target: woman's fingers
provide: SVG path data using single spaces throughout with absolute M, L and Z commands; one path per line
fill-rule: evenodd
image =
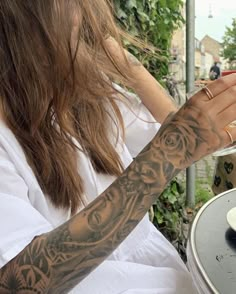
M 232 74 L 227 76 L 226 76 L 215 81 L 210 84 L 206 87 L 201 90 L 193 96 L 199 103 L 204 102 L 202 103 L 209 102 L 210 107 L 214 106 L 217 97 L 222 94 L 226 91 L 230 89 L 235 89 L 236 85 L 236 74 Z M 223 98 L 227 98 L 226 96 Z M 233 98 L 236 99 L 236 97 Z M 219 103 L 219 98 L 218 101 Z
M 236 142 L 236 125 L 235 125 L 231 122 L 236 121 L 236 102 L 234 102 L 226 108 L 222 110 L 218 114 L 216 117 L 216 122 L 215 120 L 216 128 L 220 129 L 219 130 L 220 133 L 221 128 L 223 131 L 223 136 L 225 141 L 227 145 L 232 144 L 235 140 Z M 235 93 L 235 97 L 236 99 L 236 95 Z
M 234 86 L 236 86 L 236 74 L 232 74 L 221 78 L 209 84 L 207 87 L 213 95 L 215 97 L 221 94 L 221 93 Z
M 209 101 L 208 105 L 210 106 L 208 112 L 215 124 L 215 128 L 222 137 L 222 142 L 227 145 L 231 145 L 236 139 L 236 127 L 230 127 L 229 125 L 234 121 L 236 121 L 236 75 L 232 74 L 216 81 L 208 86 L 209 91 L 208 93 L 208 89 L 205 93 Z
M 227 112 L 229 113 L 228 120 L 227 124 L 231 122 L 230 119 L 235 120 L 236 120 L 236 104 L 235 106 L 236 100 L 236 86 L 232 86 L 223 92 L 213 98 L 209 101 L 209 111 L 210 113 L 214 113 L 218 116 L 221 117 L 221 115 L 219 114 Z
M 222 129 L 236 119 L 236 74 L 232 74 L 216 81 L 211 84 L 194 95 L 190 102 L 195 106 L 199 108 L 202 112 L 207 114 L 207 115 L 214 123 L 217 128 L 222 128 Z
M 221 107 L 222 105 L 221 109 L 218 105 L 211 109 L 211 112 L 214 112 L 216 115 L 216 119 L 215 121 L 216 125 L 222 126 L 223 127 L 231 123 L 236 120 L 236 91 L 235 94 L 235 98 L 233 102 L 231 104 L 230 102 L 226 103 L 222 102 Z

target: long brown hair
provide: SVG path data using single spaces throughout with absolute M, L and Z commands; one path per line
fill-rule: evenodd
M 118 176 L 122 170 L 122 163 L 109 137 L 108 127 L 111 120 L 115 123 L 117 132 L 123 129 L 122 118 L 114 99 L 114 90 L 111 82 L 116 79 L 120 81 L 129 79 L 129 66 L 125 69 L 119 65 L 106 47 L 106 37 L 111 36 L 119 41 L 120 31 L 116 28 L 112 16 L 110 2 L 106 0 L 20 0 L 16 1 L 5 0 L 0 2 L 0 98 L 6 122 L 20 143 L 42 189 L 56 207 L 70 208 L 73 214 L 83 201 L 83 182 L 77 171 L 79 162 L 77 158 L 77 147 L 72 138 L 77 139 L 81 148 L 90 158 L 95 169 L 100 172 Z

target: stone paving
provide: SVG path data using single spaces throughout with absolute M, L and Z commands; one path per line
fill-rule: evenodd
M 201 160 L 195 164 L 196 170 L 196 178 L 202 181 L 203 182 L 206 180 L 211 186 L 214 174 L 216 159 L 216 157 L 209 155 Z
M 213 181 L 215 166 L 216 158 L 210 155 L 195 163 L 194 168 L 195 166 L 195 177 L 196 181 L 195 181 L 202 189 L 206 189 L 209 193 L 211 195 L 213 194 L 211 188 L 212 183 Z M 182 182 L 185 182 L 186 180 L 186 171 L 182 171 L 178 177 Z

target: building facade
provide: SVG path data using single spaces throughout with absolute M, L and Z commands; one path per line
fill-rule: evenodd
M 207 35 L 201 40 L 195 39 L 195 79 L 208 79 L 211 66 L 215 63 L 216 61 L 222 70 L 226 68 L 226 64 L 225 60 L 221 57 L 222 47 L 221 43 Z M 183 27 L 175 32 L 173 36 L 171 48 L 172 61 L 170 64 L 170 70 L 175 76 L 178 81 L 185 81 L 186 77 L 186 29 L 185 24 Z

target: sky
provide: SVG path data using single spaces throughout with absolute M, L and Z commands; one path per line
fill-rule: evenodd
M 217 40 L 221 42 L 223 37 L 226 30 L 226 26 L 230 27 L 232 23 L 232 18 L 236 18 L 236 0 L 195 0 L 195 16 L 196 14 L 195 23 L 196 24 L 195 31 L 195 35 L 200 41 L 206 34 Z M 207 18 L 211 11 L 213 18 Z

